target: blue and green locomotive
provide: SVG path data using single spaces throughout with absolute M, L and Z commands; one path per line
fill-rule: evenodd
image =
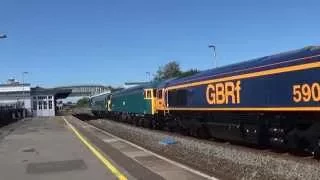
M 315 154 L 319 154 L 320 136 L 319 106 L 320 100 L 320 46 L 311 46 L 302 49 L 259 58 L 239 63 L 204 71 L 192 76 L 165 81 L 146 86 L 140 86 L 114 93 L 109 100 L 113 107 L 109 111 L 119 119 L 130 119 L 130 122 L 139 122 L 142 118 L 144 123 L 137 123 L 141 125 L 146 124 L 151 127 L 161 127 L 175 128 L 194 136 L 209 137 L 232 141 L 294 149 L 301 149 Z M 146 96 L 146 92 L 150 92 L 150 96 Z
M 280 147 L 304 149 L 314 153 L 319 150 L 320 138 L 320 123 L 319 119 L 320 101 L 320 83 L 319 79 L 320 75 L 320 47 L 312 46 L 298 50 L 260 58 L 236 64 L 205 71 L 193 76 L 171 81 L 161 88 L 166 92 L 166 108 L 175 119 L 179 119 L 179 124 L 183 124 L 193 134 L 201 134 L 205 131 L 212 137 L 234 141 L 238 141 L 255 144 L 271 145 Z

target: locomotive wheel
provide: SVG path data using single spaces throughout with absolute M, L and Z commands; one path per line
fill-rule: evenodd
M 152 127 L 150 125 L 150 119 L 146 118 L 147 119 L 144 119 L 143 123 L 143 127 L 148 128 Z
M 152 120 L 151 118 L 151 129 L 158 129 L 157 121 L 153 118 Z
M 189 131 L 188 133 L 189 130 L 180 126 L 179 127 L 179 131 L 177 132 L 181 133 L 181 134 L 186 136 L 189 135 Z
M 153 119 L 149 118 L 147 120 L 147 127 L 150 129 L 152 129 L 152 120 Z
M 313 153 L 314 157 L 318 160 L 320 160 L 320 137 L 319 139 L 318 137 L 317 142 L 314 149 Z
M 320 160 L 320 137 L 317 138 L 316 137 L 313 141 L 312 139 L 312 142 L 308 148 L 308 153 L 311 153 L 314 157 L 315 159 Z
M 188 135 L 193 136 L 191 137 L 196 137 L 197 135 L 197 128 L 193 127 L 191 128 L 189 128 Z
M 140 126 L 138 125 L 139 123 L 139 119 L 136 117 L 133 118 L 133 124 L 136 126 Z
M 199 127 L 201 128 L 197 128 L 197 137 L 201 138 L 202 139 L 208 139 L 209 138 L 209 134 L 207 128 L 203 127 Z
M 138 121 L 138 126 L 142 127 L 141 126 L 143 127 L 144 123 L 144 118 L 140 118 Z

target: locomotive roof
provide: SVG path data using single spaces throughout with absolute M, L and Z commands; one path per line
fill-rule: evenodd
M 102 100 L 106 98 L 109 94 L 112 94 L 108 92 L 103 92 L 105 93 L 102 93 L 89 97 L 89 99 L 94 100 Z
M 125 93 L 129 93 L 140 90 L 149 88 L 153 88 L 156 87 L 159 82 L 154 81 L 144 84 L 136 86 L 121 90 L 117 91 L 111 94 L 115 95 L 119 95 Z
M 316 61 L 315 57 L 320 57 L 320 46 L 309 46 L 304 48 L 296 50 L 281 53 L 277 54 L 254 59 L 238 63 L 225 66 L 203 71 L 196 74 L 192 76 L 170 80 L 162 83 L 160 86 L 172 86 L 204 80 L 215 78 L 219 78 L 248 73 L 261 71 L 262 70 L 272 69 L 281 67 L 285 67 L 291 65 L 302 64 L 307 62 L 305 61 Z
M 107 95 L 112 93 L 109 92 L 103 92 L 98 94 L 88 97 L 91 98 L 103 96 L 107 96 Z

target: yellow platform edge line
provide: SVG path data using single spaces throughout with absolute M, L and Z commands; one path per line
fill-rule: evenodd
M 127 177 L 121 173 L 118 169 L 99 152 L 99 150 L 89 143 L 89 142 L 85 137 L 81 135 L 78 131 L 72 124 L 68 122 L 64 116 L 63 118 L 65 122 L 74 133 L 81 141 L 82 143 L 86 145 L 97 158 L 111 171 L 113 175 L 114 175 L 120 180 L 127 180 Z

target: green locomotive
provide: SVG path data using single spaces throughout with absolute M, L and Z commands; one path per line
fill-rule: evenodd
M 110 98 L 111 94 L 112 93 L 103 93 L 93 96 L 90 97 L 89 103 L 91 110 L 94 115 L 99 117 L 103 117 L 107 115 L 107 107 L 108 99 Z
M 156 112 L 156 89 L 158 82 L 152 82 L 148 83 L 114 92 L 115 93 L 91 97 L 90 99 L 91 103 L 91 108 L 93 113 L 98 116 L 108 116 L 119 121 L 123 121 L 143 126 L 150 127 L 152 123 L 152 119 Z

